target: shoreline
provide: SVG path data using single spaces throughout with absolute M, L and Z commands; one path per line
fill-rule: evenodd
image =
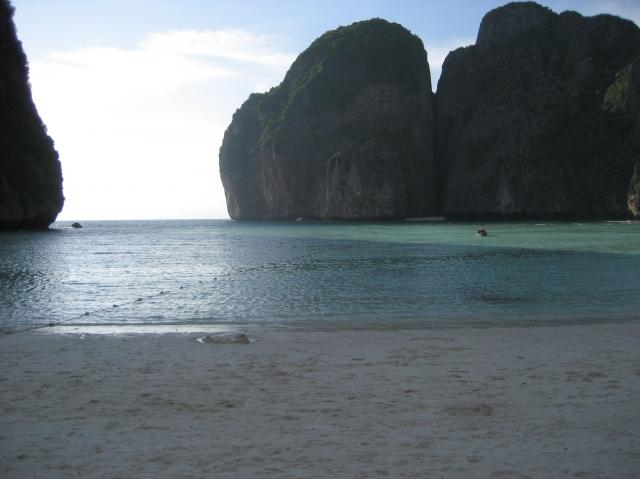
M 315 331 L 250 331 L 251 344 L 201 344 L 195 341 L 200 333 L 164 334 L 51 334 L 47 330 L 0 337 L 1 384 L 0 475 L 7 478 L 140 477 L 272 477 L 276 478 L 371 477 L 598 477 L 632 478 L 640 475 L 640 413 L 636 404 L 640 393 L 640 322 L 481 328 Z
M 554 315 L 536 316 L 525 319 L 467 319 L 455 318 L 431 320 L 366 321 L 356 322 L 341 320 L 304 320 L 279 323 L 275 322 L 215 323 L 154 323 L 150 322 L 130 323 L 69 323 L 65 321 L 35 324 L 31 327 L 25 325 L 24 329 L 0 328 L 0 337 L 32 333 L 56 335 L 136 335 L 141 334 L 162 335 L 171 334 L 180 335 L 201 333 L 240 332 L 255 335 L 278 333 L 314 333 L 367 332 L 434 331 L 516 328 L 552 328 L 570 326 L 591 326 L 640 322 L 640 318 L 635 314 L 624 313 L 616 315 L 602 315 L 567 317 Z

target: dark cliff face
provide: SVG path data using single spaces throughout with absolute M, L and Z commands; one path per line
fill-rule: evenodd
M 237 219 L 276 218 L 331 218 L 342 219 L 397 218 L 432 213 L 436 208 L 433 145 L 432 96 L 427 55 L 420 40 L 399 25 L 376 19 L 357 23 L 324 34 L 297 58 L 280 85 L 265 94 L 253 94 L 235 114 L 225 134 L 220 153 L 220 170 L 230 216 Z
M 326 33 L 298 57 L 280 86 L 263 95 L 252 95 L 235 114 L 220 151 L 220 168 L 231 218 L 394 218 L 439 213 L 452 217 L 611 217 L 640 216 L 640 29 L 632 22 L 608 15 L 584 17 L 572 11 L 558 14 L 533 2 L 507 4 L 486 14 L 480 26 L 476 44 L 450 53 L 444 63 L 435 101 L 433 123 L 428 64 L 421 42 L 400 26 L 375 19 Z
M 574 12 L 555 13 L 533 2 L 509 4 L 490 12 L 483 19 L 475 45 L 451 52 L 445 60 L 436 98 L 437 157 L 441 184 L 440 197 L 443 213 L 453 216 L 587 216 L 626 216 L 629 188 L 634 160 L 627 147 L 634 123 L 622 111 L 606 107 L 605 96 L 617 77 L 640 53 L 640 30 L 632 22 L 608 15 L 584 17 Z
M 12 18 L 13 9 L 7 0 L 0 0 L 0 229 L 46 229 L 55 219 L 63 204 L 61 169 L 57 154 L 33 103 L 29 86 L 27 61 L 17 36 Z

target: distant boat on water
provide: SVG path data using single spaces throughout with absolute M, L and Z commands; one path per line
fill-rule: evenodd
M 477 229 L 476 231 L 476 235 L 480 237 L 486 237 L 488 234 L 486 229 L 485 228 L 483 224 L 482 226 Z

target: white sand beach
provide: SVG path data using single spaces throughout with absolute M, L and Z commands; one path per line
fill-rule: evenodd
M 198 334 L 66 335 L 33 332 L 0 337 L 0 476 L 4 478 L 400 478 L 635 478 L 640 477 L 640 322 L 619 324 L 518 328 L 321 332 L 268 332 L 251 335 L 252 344 L 204 344 L 194 341 Z

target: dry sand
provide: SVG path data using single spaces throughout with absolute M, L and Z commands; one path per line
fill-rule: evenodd
M 252 335 L 253 344 L 204 344 L 194 341 L 198 334 L 88 335 L 83 337 L 36 333 L 0 337 L 0 478 L 373 478 L 377 477 L 480 478 L 640 478 L 640 322 L 621 324 L 520 328 L 322 332 L 267 332 Z

